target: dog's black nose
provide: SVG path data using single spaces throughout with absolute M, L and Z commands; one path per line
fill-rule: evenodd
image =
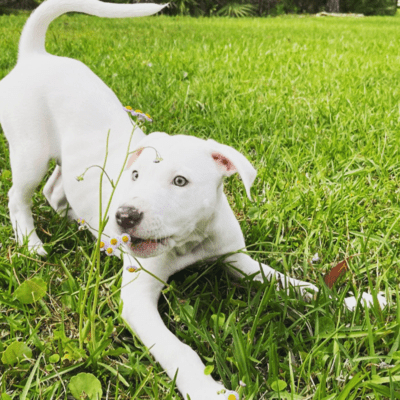
M 134 207 L 132 207 L 122 206 L 117 209 L 116 216 L 116 221 L 119 226 L 125 229 L 132 228 L 137 225 L 139 224 L 143 217 L 143 213 Z

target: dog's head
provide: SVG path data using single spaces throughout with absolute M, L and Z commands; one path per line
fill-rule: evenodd
M 216 213 L 223 194 L 223 177 L 239 172 L 250 199 L 250 189 L 257 172 L 243 155 L 231 147 L 217 143 L 213 140 L 203 140 L 190 136 L 181 135 L 171 136 L 165 133 L 155 132 L 143 139 L 137 146 L 137 150 L 130 155 L 115 194 L 109 220 L 115 231 L 130 234 L 132 241 L 129 248 L 136 257 L 151 257 L 192 240 L 194 235 L 201 236 Z

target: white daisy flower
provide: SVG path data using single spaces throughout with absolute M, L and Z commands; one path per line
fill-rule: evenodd
M 115 248 L 119 247 L 121 244 L 121 239 L 118 235 L 114 235 L 116 236 L 111 237 L 109 241 L 110 245 Z
M 318 253 L 316 253 L 313 257 L 311 261 L 314 263 L 319 262 L 317 261 L 321 261 L 320 260 Z
M 233 391 L 226 391 L 225 396 L 226 399 L 229 400 L 239 400 L 239 394 L 237 392 Z
M 115 251 L 116 249 L 112 246 L 110 246 L 106 248 L 105 251 L 106 255 L 109 256 L 115 255 Z
M 129 234 L 125 233 L 122 233 L 120 236 L 121 243 L 124 244 L 129 244 L 131 242 L 131 238 Z
M 79 217 L 77 221 L 79 225 L 78 229 L 79 231 L 84 230 L 88 228 L 88 225 L 85 219 L 80 218 Z
M 100 251 L 104 251 L 109 247 L 109 243 L 106 241 L 102 241 L 104 240 L 100 241 Z
M 128 106 L 123 107 L 124 110 L 132 115 L 132 116 L 137 117 L 138 117 L 139 120 L 145 120 L 149 122 L 153 122 L 153 121 L 149 114 L 145 113 L 142 111 L 138 109 L 137 110 L 133 110 L 132 107 Z

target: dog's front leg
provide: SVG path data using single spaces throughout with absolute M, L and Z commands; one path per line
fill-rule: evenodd
M 303 296 L 309 299 L 313 297 L 311 292 L 318 293 L 318 288 L 313 284 L 292 278 L 289 277 L 265 264 L 260 263 L 252 259 L 249 255 L 242 253 L 238 253 L 230 256 L 225 260 L 232 265 L 231 272 L 235 277 L 243 277 L 243 274 L 248 275 L 257 274 L 254 279 L 262 281 L 263 279 L 260 269 L 261 267 L 266 278 L 270 281 L 274 276 L 283 289 L 288 289 L 289 285 L 295 288 L 298 288 Z M 354 312 L 357 302 L 356 297 L 352 296 L 344 299 L 344 304 L 347 309 Z M 373 297 L 369 294 L 365 293 L 361 293 L 361 305 L 366 301 L 367 306 L 371 306 L 373 303 Z M 386 306 L 387 302 L 386 298 L 382 295 L 378 293 L 377 297 L 380 307 L 383 308 Z
M 211 376 L 203 374 L 205 367 L 200 358 L 190 347 L 184 344 L 167 329 L 158 312 L 157 305 L 160 293 L 165 284 L 143 270 L 131 272 L 124 266 L 121 294 L 123 306 L 122 316 L 129 325 L 163 368 L 172 380 L 178 371 L 176 383 L 185 400 L 190 395 L 191 400 L 223 400 L 226 396 L 216 394 L 224 387 L 213 380 Z M 153 259 L 140 260 L 143 267 L 165 282 L 168 278 L 167 265 L 162 268 L 154 268 L 154 262 Z
M 249 255 L 242 253 L 237 253 L 228 257 L 225 261 L 232 265 L 231 272 L 235 277 L 243 277 L 243 274 L 248 275 L 258 274 L 253 278 L 259 281 L 263 281 L 263 279 L 260 268 L 261 268 L 266 278 L 271 281 L 274 276 L 277 281 L 283 289 L 288 289 L 289 286 L 293 286 L 294 288 L 298 288 L 303 296 L 310 297 L 309 291 L 315 292 L 318 292 L 318 288 L 313 284 L 292 278 L 289 277 L 265 264 L 260 263 L 253 259 Z

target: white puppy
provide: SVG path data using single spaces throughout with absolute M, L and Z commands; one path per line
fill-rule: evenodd
M 239 173 L 249 197 L 256 171 L 245 157 L 234 149 L 211 140 L 205 141 L 192 137 L 155 132 L 147 136 L 136 126 L 131 142 L 132 122 L 114 93 L 88 68 L 79 61 L 51 55 L 45 51 L 45 33 L 51 21 L 65 12 L 76 11 L 103 17 L 130 17 L 148 15 L 158 12 L 163 6 L 152 4 L 123 5 L 102 3 L 96 0 L 46 0 L 31 16 L 25 26 L 20 40 L 18 63 L 10 74 L 0 82 L 0 121 L 9 142 L 13 182 L 9 195 L 10 216 L 15 233 L 21 244 L 27 235 L 29 247 L 41 254 L 46 254 L 35 231 L 30 206 L 32 194 L 46 173 L 50 159 L 55 159 L 58 165 L 45 187 L 44 193 L 55 210 L 62 211 L 69 205 L 74 215 L 88 221 L 95 236 L 99 226 L 99 186 L 100 168 L 90 168 L 80 182 L 76 179 L 90 166 L 103 164 L 106 154 L 106 138 L 110 131 L 106 172 L 115 183 L 121 168 L 125 168 L 111 203 L 105 237 L 127 232 L 132 239 L 124 260 L 122 292 L 124 318 L 172 379 L 178 369 L 177 386 L 186 400 L 188 393 L 192 400 L 234 398 L 230 392 L 219 394 L 223 386 L 204 374 L 204 365 L 196 353 L 177 339 L 165 326 L 157 310 L 157 302 L 164 283 L 172 274 L 198 261 L 245 249 L 245 243 L 238 223 L 223 192 L 223 177 Z M 295 286 L 303 293 L 305 288 L 318 291 L 314 285 L 287 277 L 243 253 L 236 253 L 227 258 L 237 276 L 257 274 L 255 279 L 262 280 L 260 268 L 268 279 L 275 277 L 282 287 Z M 102 188 L 103 212 L 112 192 L 111 183 L 104 177 Z M 127 267 L 140 265 L 144 267 L 132 274 Z M 124 167 L 128 147 L 132 153 Z

